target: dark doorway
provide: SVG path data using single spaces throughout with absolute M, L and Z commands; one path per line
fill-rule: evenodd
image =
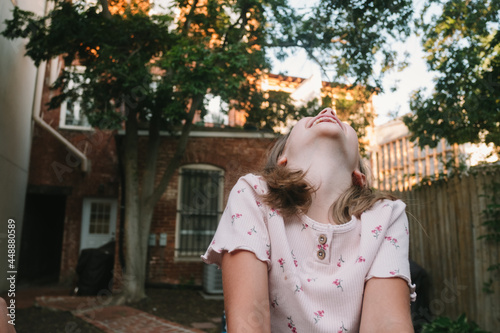
M 40 194 L 28 193 L 26 199 L 20 251 L 20 258 L 18 270 L 19 278 L 19 283 L 26 284 L 35 284 L 39 285 L 57 283 L 59 278 L 62 250 L 66 197 L 65 195 Z

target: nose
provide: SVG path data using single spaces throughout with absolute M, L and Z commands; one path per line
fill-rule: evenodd
M 336 115 L 335 111 L 331 108 L 325 108 L 318 114 L 324 114 L 329 113 L 335 116 L 336 116 Z

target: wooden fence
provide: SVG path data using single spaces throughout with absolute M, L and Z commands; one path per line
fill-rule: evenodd
M 488 271 L 488 267 L 500 262 L 500 245 L 477 237 L 488 233 L 488 228 L 483 225 L 485 217 L 483 212 L 491 201 L 493 196 L 491 185 L 495 183 L 500 187 L 500 168 L 481 168 L 477 170 L 473 174 L 458 176 L 448 180 L 443 180 L 400 193 L 407 204 L 407 210 L 410 223 L 410 257 L 427 271 L 431 279 L 430 300 L 430 311 L 433 316 L 447 316 L 455 319 L 464 312 L 470 320 L 474 320 L 483 329 L 493 332 L 500 332 L 500 274 Z M 493 282 L 490 286 L 494 293 L 483 292 L 484 283 L 490 282 L 491 278 Z

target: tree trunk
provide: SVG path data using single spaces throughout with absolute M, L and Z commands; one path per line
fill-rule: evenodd
M 123 275 L 122 288 L 122 292 L 118 299 L 118 303 L 132 302 L 140 300 L 146 296 L 144 287 L 145 279 L 144 259 L 146 254 L 142 251 L 141 240 L 142 240 L 141 233 L 146 231 L 141 230 L 140 225 L 140 218 L 142 214 L 140 205 L 138 167 L 138 127 L 136 113 L 129 109 L 126 124 L 126 130 L 123 150 L 124 158 L 125 184 L 125 257 L 126 267 Z
M 142 172 L 142 177 L 139 176 L 138 163 L 138 126 L 136 114 L 129 109 L 126 123 L 126 130 L 123 150 L 124 160 L 126 198 L 125 217 L 125 259 L 126 265 L 123 277 L 122 292 L 115 300 L 116 304 L 135 302 L 146 297 L 145 289 L 148 246 L 148 239 L 155 206 L 166 189 L 174 172 L 178 167 L 185 152 L 194 115 L 196 111 L 200 106 L 203 100 L 203 94 L 194 97 L 173 158 L 169 163 L 166 169 L 162 171 L 162 176 L 158 185 L 154 187 L 156 176 L 156 164 L 160 141 L 159 129 L 154 122 L 150 127 L 150 131 L 145 168 Z M 143 183 L 139 184 L 140 177 Z M 152 120 L 157 121 L 155 116 Z

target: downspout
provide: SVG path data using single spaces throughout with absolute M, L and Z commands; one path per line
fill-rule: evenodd
M 41 104 L 43 91 L 44 81 L 46 69 L 46 60 L 38 66 L 36 74 L 34 100 L 32 112 L 33 118 L 36 124 L 47 130 L 50 133 L 58 140 L 65 145 L 68 149 L 70 151 L 81 160 L 81 170 L 84 172 L 90 172 L 90 162 L 85 154 L 78 149 L 69 141 L 64 137 L 57 131 L 43 120 L 40 116 Z

